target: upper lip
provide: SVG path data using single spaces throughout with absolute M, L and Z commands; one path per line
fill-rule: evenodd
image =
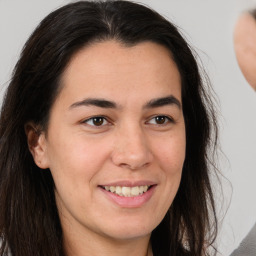
M 114 182 L 106 183 L 99 186 L 116 186 L 127 187 L 144 186 L 149 186 L 156 185 L 156 182 L 151 181 L 147 180 L 130 181 L 126 180 L 122 180 Z

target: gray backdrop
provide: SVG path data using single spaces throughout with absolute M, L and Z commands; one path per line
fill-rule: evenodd
M 222 173 L 231 182 L 233 189 L 231 202 L 228 208 L 231 192 L 231 185 L 224 180 L 223 190 L 226 201 L 218 206 L 223 212 L 227 211 L 219 236 L 219 248 L 223 255 L 228 255 L 240 242 L 256 221 L 256 205 L 255 201 L 256 191 L 256 112 L 256 95 L 243 77 L 236 61 L 233 48 L 232 35 L 234 25 L 238 16 L 241 11 L 256 5 L 256 0 L 154 0 L 139 1 L 149 5 L 176 23 L 182 30 L 183 34 L 200 55 L 204 66 L 209 75 L 219 99 L 220 119 L 220 138 L 222 150 L 225 154 L 220 157 L 220 168 Z M 42 18 L 51 11 L 70 1 L 64 0 L 0 0 L 0 94 L 2 95 L 7 85 L 13 68 L 25 41 Z

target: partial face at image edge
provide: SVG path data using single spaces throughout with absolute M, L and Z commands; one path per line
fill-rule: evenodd
M 252 14 L 248 13 L 243 13 L 239 18 L 235 27 L 234 36 L 234 46 L 237 59 L 240 68 L 245 78 L 254 90 L 256 90 L 256 21 Z

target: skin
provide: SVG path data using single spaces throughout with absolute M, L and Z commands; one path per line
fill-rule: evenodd
M 181 98 L 181 79 L 177 68 L 168 50 L 161 46 L 150 42 L 144 42 L 131 47 L 126 47 L 115 41 L 107 41 L 91 45 L 79 51 L 71 60 L 62 77 L 62 89 L 52 107 L 47 131 L 43 132 L 38 136 L 35 131 L 36 127 L 32 124 L 27 125 L 26 129 L 31 152 L 37 165 L 41 168 L 50 168 L 56 187 L 56 200 L 64 235 L 64 242 L 67 255 L 83 256 L 88 255 L 130 255 L 152 255 L 149 242 L 151 231 L 161 222 L 172 202 L 179 187 L 185 155 L 185 129 Z M 151 197 L 138 207 L 121 206 L 111 200 L 100 186 L 112 183 L 119 183 L 124 181 L 132 183 L 140 181 L 154 182 L 154 187 Z M 115 106 L 109 107 L 95 105 L 95 101 L 88 103 L 88 99 L 96 99 L 112 101 Z M 91 117 L 104 116 L 102 124 L 97 119 L 96 126 Z M 169 98 L 160 104 L 158 98 Z M 157 121 L 156 116 L 161 116 L 161 122 Z
M 234 41 L 235 51 L 238 63 L 241 70 L 248 83 L 256 90 L 256 22 L 253 16 L 248 13 L 244 13 L 244 14 L 240 16 L 236 25 L 234 33 Z

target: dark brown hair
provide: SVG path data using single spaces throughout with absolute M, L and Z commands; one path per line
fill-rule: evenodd
M 36 166 L 28 149 L 24 126 L 27 122 L 31 121 L 46 129 L 50 109 L 61 88 L 60 79 L 71 57 L 84 46 L 98 41 L 115 40 L 129 47 L 141 42 L 150 41 L 164 46 L 169 50 L 179 70 L 182 80 L 182 99 L 186 130 L 186 154 L 180 187 L 170 208 L 162 222 L 152 233 L 151 240 L 154 256 L 181 255 L 199 256 L 207 254 L 207 249 L 215 240 L 217 229 L 217 225 L 214 202 L 210 178 L 211 173 L 215 172 L 210 163 L 208 149 L 216 146 L 216 124 L 213 106 L 208 93 L 204 87 L 196 60 L 190 48 L 174 25 L 154 11 L 142 5 L 126 1 L 115 1 L 97 2 L 80 1 L 63 7 L 49 14 L 39 25 L 30 37 L 24 47 L 20 58 L 15 68 L 2 105 L 0 124 L 0 233 L 2 240 L 0 255 L 4 256 L 8 246 L 13 256 L 33 256 L 40 255 L 59 256 L 64 255 L 62 240 L 62 231 L 54 196 L 54 184 L 50 170 L 42 170 Z

